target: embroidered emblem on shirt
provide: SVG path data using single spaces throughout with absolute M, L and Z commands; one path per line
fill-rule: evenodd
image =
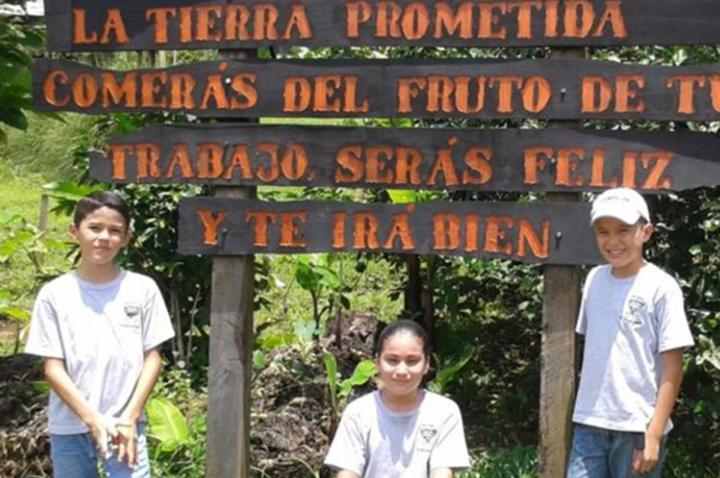
M 133 317 L 139 314 L 140 312 L 140 305 L 134 302 L 127 302 L 124 306 L 124 310 L 125 314 L 129 317 Z
M 437 432 L 436 428 L 432 425 L 423 425 L 420 429 L 420 433 L 423 439 L 424 439 L 426 443 L 430 443 L 437 433 Z
M 120 319 L 120 325 L 124 327 L 130 327 L 134 328 L 139 327 L 140 323 L 139 321 L 140 317 L 141 307 L 139 303 L 135 302 L 126 302 L 123 307 L 124 314 L 126 315 Z
M 621 315 L 620 319 L 625 322 L 635 325 L 642 325 L 643 321 L 643 317 L 646 312 L 647 305 L 644 299 L 639 296 L 631 296 L 628 301 L 625 313 Z

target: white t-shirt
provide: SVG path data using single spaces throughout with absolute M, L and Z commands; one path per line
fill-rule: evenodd
M 335 469 L 351 471 L 364 478 L 423 478 L 429 476 L 429 471 L 438 468 L 464 469 L 471 467 L 466 445 L 461 415 L 458 407 L 452 400 L 425 390 L 423 398 L 417 410 L 403 413 L 393 412 L 384 405 L 380 393 L 376 391 L 361 397 L 350 403 L 344 412 L 336 434 L 325 459 L 325 464 Z
M 574 422 L 612 430 L 644 432 L 653 415 L 662 369 L 661 352 L 692 346 L 693 342 L 684 310 L 681 289 L 672 277 L 653 264 L 646 264 L 633 277 L 617 278 L 613 276 L 609 265 L 598 266 L 591 271 L 586 280 L 576 332 L 586 336 L 580 384 L 573 417 Z M 673 428 L 669 420 L 665 432 Z
M 120 416 L 132 395 L 143 366 L 144 352 L 171 338 L 174 333 L 167 310 L 158 287 L 150 277 L 122 270 L 114 280 L 101 284 L 88 283 L 80 279 L 75 272 L 66 273 L 43 286 L 39 293 L 34 306 L 30 330 L 25 352 L 45 357 L 63 359 L 69 376 L 91 406 L 101 414 L 114 417 Z M 49 413 L 49 432 L 53 434 L 72 434 L 88 432 L 87 427 L 55 393 L 51 391 Z

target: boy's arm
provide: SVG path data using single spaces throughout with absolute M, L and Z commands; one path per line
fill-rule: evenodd
M 453 471 L 449 468 L 436 468 L 438 469 L 433 469 L 430 473 L 430 478 L 453 478 Z
M 156 347 L 145 351 L 144 356 L 143 367 L 139 378 L 132 395 L 123 413 L 116 424 L 119 438 L 118 451 L 118 460 L 122 461 L 125 457 L 129 466 L 132 467 L 136 460 L 136 424 L 159 376 L 162 366 L 162 360 L 159 352 Z
M 81 420 L 88 428 L 94 441 L 100 450 L 103 456 L 107 456 L 108 452 L 107 433 L 114 437 L 117 436 L 117 431 L 113 425 L 104 419 L 97 411 L 93 409 L 73 382 L 66 369 L 64 360 L 56 358 L 45 358 L 44 363 L 44 374 L 51 388 L 60 398 Z
M 633 473 L 638 474 L 647 473 L 655 467 L 659 459 L 659 453 L 665 427 L 674 407 L 678 395 L 683 374 L 682 365 L 683 349 L 673 349 L 661 353 L 663 371 L 660 380 L 654 412 L 645 434 L 645 450 L 635 450 L 633 462 Z

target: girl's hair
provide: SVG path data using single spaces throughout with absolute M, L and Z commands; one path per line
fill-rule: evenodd
M 94 211 L 103 207 L 107 207 L 116 211 L 123 217 L 125 223 L 126 229 L 129 229 L 130 219 L 129 210 L 125 201 L 118 194 L 108 191 L 97 191 L 79 200 L 75 207 L 73 218 L 73 223 L 76 227 L 80 227 L 81 222 L 90 214 Z
M 412 320 L 400 319 L 387 324 L 381 331 L 375 342 L 373 352 L 373 356 L 377 358 L 381 355 L 384 347 L 385 341 L 391 337 L 401 333 L 408 333 L 417 338 L 422 342 L 423 348 L 423 352 L 426 358 L 430 358 L 430 344 L 429 337 L 425 329 L 418 323 Z

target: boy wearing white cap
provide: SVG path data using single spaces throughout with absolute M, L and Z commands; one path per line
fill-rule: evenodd
M 572 478 L 617 478 L 635 476 L 659 478 L 665 451 L 665 436 L 672 427 L 670 416 L 679 391 L 682 375 L 682 349 L 694 345 L 684 310 L 682 293 L 676 281 L 668 274 L 644 259 L 643 249 L 653 232 L 647 205 L 641 194 L 629 188 L 617 188 L 602 192 L 592 204 L 591 221 L 599 251 L 608 263 L 591 269 L 585 283 L 576 332 L 585 336 L 585 343 L 580 383 L 573 416 L 574 433 L 567 477 Z

